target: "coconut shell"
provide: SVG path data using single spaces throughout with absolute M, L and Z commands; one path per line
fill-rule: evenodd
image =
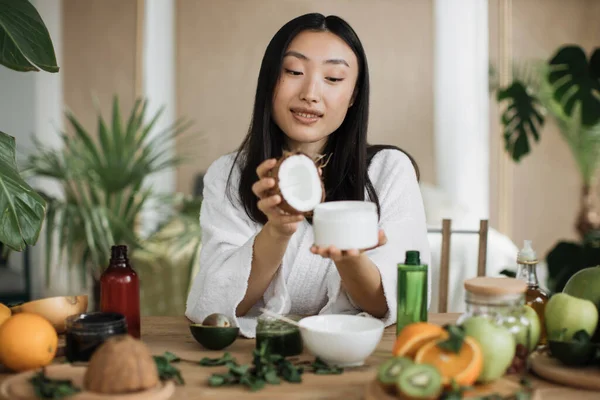
M 107 394 L 119 394 L 130 393 L 149 389 L 154 387 L 160 382 L 156 364 L 148 348 L 143 342 L 128 335 L 112 336 L 95 351 L 90 360 L 84 378 L 85 389 L 93 392 Z
M 312 215 L 312 210 L 304 212 L 295 209 L 287 202 L 282 193 L 279 186 L 279 169 L 284 161 L 288 158 L 292 156 L 302 155 L 310 159 L 313 163 L 318 172 L 318 164 L 306 154 L 301 151 L 284 151 L 282 156 L 277 160 L 276 164 L 269 172 L 269 176 L 275 178 L 275 186 L 269 190 L 269 196 L 278 195 L 282 198 L 280 205 L 279 206 L 283 211 L 293 215 L 298 215 L 302 214 L 306 216 Z M 322 191 L 322 197 L 320 201 L 322 203 L 325 199 L 325 189 L 322 177 L 319 175 Z

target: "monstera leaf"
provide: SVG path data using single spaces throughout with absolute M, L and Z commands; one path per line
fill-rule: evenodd
M 45 212 L 46 203 L 19 175 L 15 157 L 15 142 L 14 138 L 0 131 L 0 242 L 17 251 L 21 251 L 28 245 L 35 244 L 38 238 Z
M 17 71 L 36 71 L 40 69 L 50 72 L 58 72 L 59 68 L 57 64 L 54 49 L 47 29 L 35 7 L 27 0 L 0 0 L 0 64 Z
M 573 116 L 575 105 L 580 102 L 581 122 L 583 126 L 592 126 L 600 122 L 600 47 L 594 50 L 589 63 L 583 49 L 577 46 L 565 46 L 559 50 L 549 62 L 551 69 L 548 79 L 554 88 L 554 99 L 562 105 L 565 112 L 568 116 Z
M 505 148 L 510 154 L 514 161 L 519 161 L 522 157 L 530 152 L 529 135 L 537 142 L 539 139 L 539 130 L 544 123 L 544 119 L 539 102 L 536 97 L 529 94 L 524 84 L 519 81 L 516 81 L 507 88 L 499 90 L 497 96 L 498 101 L 508 100 L 508 105 L 501 118 L 504 129 Z
M 530 152 L 530 138 L 539 141 L 539 131 L 544 123 L 544 114 L 549 113 L 556 119 L 570 123 L 567 119 L 577 122 L 581 128 L 576 135 L 572 134 L 572 128 L 566 134 L 561 125 L 561 132 L 567 137 L 575 152 L 575 156 L 586 171 L 592 165 L 591 160 L 585 161 L 580 154 L 590 155 L 592 152 L 581 150 L 584 143 L 591 137 L 596 140 L 596 128 L 600 122 L 600 48 L 593 52 L 588 63 L 585 52 L 578 46 L 567 45 L 560 48 L 553 57 L 531 71 L 537 78 L 532 80 L 516 76 L 511 85 L 497 90 L 497 101 L 507 101 L 507 107 L 500 118 L 504 128 L 503 134 L 506 149 L 515 161 L 519 161 L 522 157 Z M 551 94 L 541 93 L 543 89 Z

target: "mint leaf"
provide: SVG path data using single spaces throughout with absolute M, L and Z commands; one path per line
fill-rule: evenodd
M 344 370 L 343 368 L 335 366 L 331 366 L 327 364 L 317 357 L 311 365 L 314 374 L 320 375 L 337 374 L 342 374 Z
M 233 358 L 229 352 L 225 352 L 223 356 L 219 358 L 211 358 L 205 357 L 198 362 L 199 365 L 212 367 L 215 366 L 221 366 L 225 365 L 229 363 L 236 364 L 236 362 L 235 358 Z
M 179 370 L 171 364 L 169 360 L 173 357 L 165 356 L 153 356 L 159 375 L 160 380 L 164 381 L 173 379 L 178 385 L 186 384 Z
M 163 355 L 164 358 L 169 362 L 177 362 L 181 361 L 180 357 L 168 351 L 166 351 Z
M 74 386 L 71 380 L 50 379 L 45 373 L 45 369 L 42 369 L 30 378 L 29 381 L 31 383 L 38 398 L 58 400 L 71 396 L 80 392 L 82 390 L 75 386 Z
M 277 374 L 277 371 L 273 370 L 269 370 L 265 375 L 265 379 L 267 383 L 272 384 L 280 384 L 280 380 Z
M 461 326 L 455 325 L 447 325 L 443 327 L 449 334 L 448 338 L 439 342 L 438 342 L 437 346 L 442 349 L 451 352 L 455 353 L 459 353 L 464 341 L 465 335 L 464 330 Z
M 583 329 L 574 333 L 572 340 L 574 342 L 581 343 L 579 344 L 585 345 L 589 344 L 591 342 L 591 338 L 589 334 L 584 330 Z

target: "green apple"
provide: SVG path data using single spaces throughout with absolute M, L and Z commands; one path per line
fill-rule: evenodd
M 541 329 L 541 325 L 539 317 L 536 311 L 531 307 L 525 304 L 524 309 L 524 313 L 525 317 L 529 320 L 530 326 L 530 333 L 531 341 L 529 350 L 531 351 L 535 349 L 540 341 Z
M 517 312 L 517 314 L 514 319 L 508 318 L 504 325 L 514 334 L 517 344 L 521 344 L 526 347 L 531 351 L 535 349 L 540 340 L 540 334 L 541 328 L 540 319 L 534 309 L 529 306 L 525 305 Z M 528 320 L 528 328 L 524 329 L 523 319 Z M 527 335 L 529 332 L 529 338 Z
M 513 335 L 505 328 L 495 325 L 485 317 L 480 316 L 476 316 L 468 319 L 461 324 L 465 330 L 465 334 L 476 340 L 480 345 L 483 355 L 483 368 L 478 378 L 478 382 L 484 383 L 493 381 L 503 376 L 510 365 L 515 355 L 516 345 Z
M 562 292 L 579 298 L 590 300 L 600 309 L 600 266 L 595 266 L 597 267 L 586 268 L 575 273 L 567 282 Z
M 539 342 L 541 326 L 539 318 L 534 310 L 529 306 L 523 305 L 512 314 L 508 315 L 504 318 L 503 326 L 509 330 L 513 335 L 517 344 L 520 344 L 530 351 L 534 350 Z
M 600 314 L 600 266 L 596 266 L 594 267 L 586 268 L 575 273 L 567 282 L 563 290 L 564 293 L 580 298 L 592 301 L 596 306 Z M 596 332 L 592 339 L 594 341 L 600 343 L 600 324 L 596 329 Z
M 592 337 L 598 323 L 598 311 L 595 304 L 592 301 L 575 297 L 565 293 L 557 293 L 552 296 L 546 305 L 544 314 L 547 334 L 549 339 L 568 341 L 572 339 L 574 333 L 583 329 Z

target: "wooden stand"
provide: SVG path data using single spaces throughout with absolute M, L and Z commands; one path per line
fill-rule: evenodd
M 595 366 L 583 367 L 569 367 L 562 364 L 557 360 L 549 356 L 547 353 L 539 351 L 531 355 L 531 369 L 539 376 L 549 381 L 572 387 L 590 390 L 600 391 L 600 368 Z M 597 396 L 600 398 L 600 394 Z
M 464 393 L 464 398 L 474 398 L 494 394 L 498 394 L 504 397 L 512 395 L 520 390 L 520 386 L 517 381 L 517 378 L 513 379 L 509 377 L 504 377 L 492 383 L 484 385 L 476 385 L 473 390 Z M 396 394 L 388 393 L 378 381 L 374 378 L 366 388 L 365 396 L 365 400 L 397 400 Z
M 167 400 L 172 396 L 175 390 L 173 382 L 160 383 L 157 387 L 144 391 L 120 395 L 107 395 L 94 393 L 87 391 L 83 391 L 69 398 L 73 400 Z M 0 387 L 0 395 L 7 399 L 16 400 L 24 400 L 37 399 L 32 386 L 28 380 L 38 371 L 28 371 L 12 376 L 4 381 Z M 83 366 L 74 366 L 70 364 L 55 364 L 46 367 L 46 375 L 53 379 L 70 379 L 75 387 L 82 388 L 84 375 L 87 367 Z

